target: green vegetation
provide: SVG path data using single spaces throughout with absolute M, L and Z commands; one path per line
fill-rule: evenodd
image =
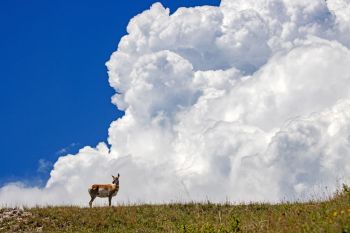
M 343 190 L 337 193 L 329 200 L 321 202 L 295 203 L 286 203 L 274 205 L 268 204 L 243 204 L 239 205 L 202 203 L 154 205 L 139 205 L 127 206 L 86 208 L 72 207 L 54 207 L 25 209 L 22 218 L 5 218 L 0 220 L 0 232 L 127 232 L 201 232 L 205 233 L 216 232 L 220 233 L 229 232 L 350 232 L 350 188 L 344 185 Z M 4 213 L 5 209 L 1 209 L 0 214 Z

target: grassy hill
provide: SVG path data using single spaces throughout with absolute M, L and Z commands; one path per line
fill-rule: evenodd
M 135 205 L 127 206 L 86 208 L 72 207 L 57 207 L 35 208 L 20 210 L 12 209 L 0 209 L 0 232 L 141 232 L 214 232 L 335 232 L 350 232 L 350 189 L 345 185 L 342 191 L 337 193 L 329 200 L 321 202 L 295 203 L 286 203 L 274 205 L 268 204 L 245 204 L 239 205 L 202 203 L 155 205 Z

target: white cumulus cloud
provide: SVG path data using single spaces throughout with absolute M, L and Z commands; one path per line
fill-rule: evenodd
M 123 203 L 183 201 L 258 201 L 305 200 L 323 197 L 325 188 L 331 193 L 342 182 L 347 182 L 350 175 L 350 15 L 350 0 L 313 0 L 309 1 L 273 0 L 256 1 L 250 0 L 222 0 L 220 7 L 206 6 L 191 8 L 179 8 L 173 15 L 159 3 L 130 20 L 126 34 L 107 63 L 110 85 L 117 90 L 111 101 L 126 114 L 110 124 L 108 143 L 100 143 L 95 147 L 84 147 L 75 155 L 61 156 L 55 164 L 45 187 L 27 187 L 19 182 L 6 185 L 0 189 L 0 204 L 5 205 L 47 205 L 70 204 L 87 205 L 89 198 L 87 187 L 93 183 L 110 182 L 110 175 L 120 172 L 120 191 L 116 199 Z

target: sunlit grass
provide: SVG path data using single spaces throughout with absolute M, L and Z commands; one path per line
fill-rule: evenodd
M 181 204 L 146 205 L 125 205 L 114 207 L 97 207 L 93 208 L 63 207 L 30 208 L 24 210 L 33 214 L 22 221 L 7 219 L 0 223 L 0 232 L 17 232 L 21 231 L 30 232 L 40 231 L 45 232 L 350 232 L 350 191 L 348 186 L 344 186 L 342 191 L 338 192 L 330 199 L 322 202 L 316 201 L 305 203 L 284 203 L 274 205 L 270 204 L 258 203 L 234 205 L 228 204 L 195 203 Z

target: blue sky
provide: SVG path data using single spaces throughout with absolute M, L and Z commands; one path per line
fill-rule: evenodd
M 124 93 L 115 99 L 128 114 L 110 127 L 110 123 L 124 114 L 109 102 L 115 91 L 109 87 L 105 63 L 115 51 L 129 21 L 135 15 L 149 8 L 154 1 L 49 1 L 33 1 L 1 0 L 0 5 L 0 47 L 1 55 L 0 69 L 1 131 L 0 205 L 8 206 L 63 205 L 69 204 L 86 206 L 89 198 L 86 188 L 96 182 L 101 183 L 110 182 L 110 175 L 120 173 L 122 188 L 118 196 L 118 203 L 163 203 L 177 200 L 222 202 L 229 200 L 236 202 L 273 202 L 312 199 L 317 192 L 322 196 L 334 192 L 340 183 L 349 183 L 350 145 L 350 87 L 349 83 L 350 63 L 350 33 L 348 0 L 276 1 L 267 1 L 223 0 L 220 7 L 204 7 L 193 10 L 184 9 L 172 18 L 159 3 L 137 17 L 129 28 L 130 35 L 125 37 L 122 45 L 109 63 L 112 85 Z M 219 3 L 195 0 L 169 1 L 161 2 L 173 12 L 177 7 Z M 109 138 L 111 151 L 105 143 L 96 144 Z M 52 170 L 47 186 L 43 186 Z M 53 169 L 52 165 L 62 156 Z M 250 74 L 252 66 L 256 72 Z
M 1 153 L 0 174 L 0 184 L 20 179 L 32 182 L 45 181 L 51 169 L 39 169 L 39 159 L 46 164 L 54 163 L 59 156 L 68 153 L 75 153 L 82 147 L 86 145 L 95 146 L 98 142 L 106 140 L 110 122 L 124 114 L 109 102 L 114 92 L 109 86 L 105 64 L 112 52 L 116 50 L 120 38 L 125 34 L 128 21 L 135 15 L 150 7 L 156 1 L 146 0 L 141 1 L 137 0 L 119 1 L 112 0 L 96 1 L 48 1 L 40 0 L 34 1 L 3 0 L 0 4 L 0 28 L 1 32 L 0 43 L 0 76 L 1 80 L 0 91 L 1 110 L 0 119 L 0 139 Z M 172 12 L 181 6 L 212 5 L 219 5 L 219 0 L 190 0 L 172 1 L 161 1 L 163 5 L 170 8 Z

